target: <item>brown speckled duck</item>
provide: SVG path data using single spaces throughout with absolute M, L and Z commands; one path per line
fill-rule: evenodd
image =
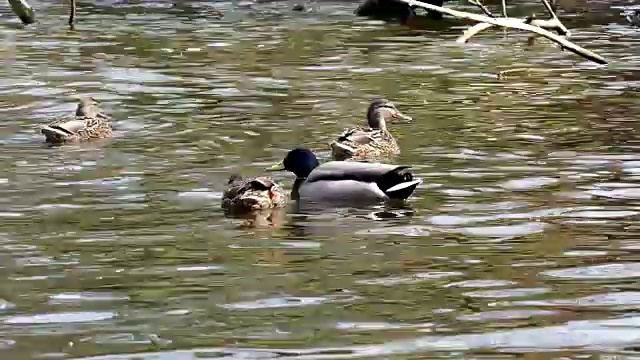
M 83 97 L 79 101 L 76 111 L 75 116 L 64 118 L 53 122 L 40 128 L 41 133 L 44 134 L 46 143 L 58 144 L 74 142 L 82 142 L 91 140 L 108 138 L 112 136 L 111 117 L 104 113 L 96 100 L 90 97 Z
M 236 213 L 248 212 L 260 210 L 264 210 L 284 207 L 287 202 L 287 196 L 281 187 L 270 177 L 257 177 L 244 179 L 240 176 L 235 174 L 230 176 L 228 182 L 229 188 L 224 191 L 221 205 L 223 209 Z
M 385 157 L 396 156 L 400 154 L 400 149 L 396 141 L 387 129 L 386 125 L 387 121 L 399 119 L 411 120 L 411 117 L 404 115 L 397 109 L 393 103 L 385 99 L 376 99 L 370 104 L 367 114 L 368 128 L 353 128 L 345 130 L 337 139 L 330 144 L 333 159 L 340 161 L 346 160 L 369 161 L 377 161 Z

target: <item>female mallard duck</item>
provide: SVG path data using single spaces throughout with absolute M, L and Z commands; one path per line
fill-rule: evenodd
M 281 187 L 276 184 L 270 177 L 259 177 L 244 179 L 241 176 L 233 174 L 228 180 L 229 188 L 224 191 L 221 205 L 223 209 L 233 212 L 246 212 L 284 207 L 286 203 L 287 196 Z
M 631 25 L 636 26 L 640 26 L 640 9 L 635 9 L 628 11 L 624 14 L 626 19 Z
M 349 159 L 358 160 L 380 160 L 381 158 L 399 155 L 400 151 L 395 139 L 387 129 L 386 124 L 387 120 L 400 119 L 411 120 L 411 117 L 405 115 L 396 109 L 395 105 L 386 99 L 376 99 L 369 106 L 367 113 L 368 128 L 353 128 L 345 130 L 337 139 L 330 144 L 332 152 L 332 156 L 334 160 L 345 160 Z
M 87 141 L 95 139 L 99 139 L 108 138 L 112 136 L 111 118 L 103 112 L 96 100 L 90 97 L 85 97 L 80 99 L 77 109 L 74 117 L 61 119 L 41 127 L 41 133 L 44 134 L 46 142 L 55 144 Z
M 407 170 L 408 166 L 393 165 L 367 162 L 339 161 L 331 161 L 320 165 L 316 157 L 309 149 L 297 148 L 288 153 L 282 162 L 271 167 L 270 171 L 286 170 L 296 174 L 292 198 L 298 200 L 308 200 L 314 202 L 365 202 L 385 200 L 404 200 L 410 196 L 422 180 L 413 178 L 413 174 Z

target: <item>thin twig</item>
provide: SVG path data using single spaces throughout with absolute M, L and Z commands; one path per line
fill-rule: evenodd
M 76 0 L 71 0 L 70 5 L 70 14 L 68 23 L 71 30 L 75 29 L 74 28 L 74 20 L 76 16 Z
M 470 3 L 476 6 L 481 9 L 481 11 L 485 13 L 488 16 L 492 18 L 496 18 L 495 17 L 488 8 L 485 7 L 480 1 L 474 0 L 468 0 Z
M 431 10 L 436 11 L 460 18 L 468 19 L 480 22 L 484 22 L 503 27 L 509 27 L 536 33 L 549 39 L 559 44 L 563 47 L 583 57 L 599 64 L 608 64 L 605 59 L 591 51 L 583 48 L 569 41 L 568 40 L 536 26 L 526 24 L 518 19 L 502 18 L 492 18 L 477 14 L 469 13 L 442 7 L 415 0 L 396 0 L 405 3 L 411 6 L 416 6 Z
M 542 73 L 558 71 L 562 71 L 567 72 L 576 70 L 574 68 L 514 68 L 512 69 L 504 70 L 497 73 L 497 79 L 505 79 L 506 75 L 519 72 L 537 72 Z
M 506 0 L 502 0 L 502 13 L 504 18 L 506 18 L 508 17 L 506 7 Z M 506 39 L 507 35 L 507 28 L 503 28 L 503 33 Z

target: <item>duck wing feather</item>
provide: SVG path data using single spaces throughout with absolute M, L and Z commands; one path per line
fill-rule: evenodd
M 314 169 L 307 178 L 306 182 L 310 183 L 320 181 L 330 181 L 351 180 L 368 183 L 374 183 L 378 181 L 386 175 L 390 173 L 399 173 L 410 167 L 408 166 L 392 165 L 388 164 L 344 161 L 332 161 L 323 164 Z

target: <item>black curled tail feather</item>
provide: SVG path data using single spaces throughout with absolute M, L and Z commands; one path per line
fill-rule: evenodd
M 377 186 L 385 193 L 388 189 L 401 183 L 413 180 L 413 174 L 407 171 L 409 167 L 399 167 L 380 177 L 376 182 Z
M 421 181 L 419 180 L 414 180 L 414 177 L 412 173 L 408 171 L 408 167 L 400 167 L 385 174 L 381 178 L 376 181 L 377 186 L 391 199 L 407 199 L 413 192 Z M 399 186 L 403 184 L 407 186 Z

